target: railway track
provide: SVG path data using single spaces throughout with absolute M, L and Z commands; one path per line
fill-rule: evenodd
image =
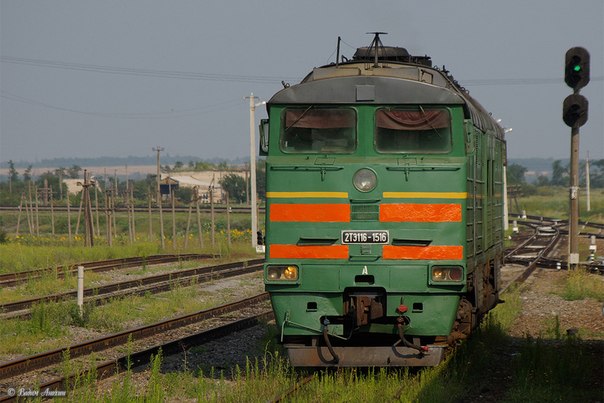
M 525 266 L 520 273 L 515 276 L 512 280 L 503 285 L 502 293 L 513 284 L 519 284 L 526 280 L 535 269 L 539 261 L 543 258 L 554 248 L 560 237 L 560 233 L 558 229 L 554 227 L 532 225 L 535 232 L 522 241 L 519 246 L 508 252 L 504 259 L 511 264 L 513 262 Z M 286 401 L 292 397 L 299 395 L 301 389 L 315 378 L 320 379 L 315 375 L 309 375 L 302 378 L 288 389 L 277 396 L 272 402 L 276 403 Z M 402 386 L 389 401 L 399 401 L 402 394 L 406 386 Z
M 37 269 L 19 272 L 0 274 L 0 287 L 10 287 L 47 276 L 51 275 L 57 278 L 63 278 L 67 276 L 76 274 L 78 266 L 83 266 L 87 272 L 103 272 L 120 269 L 150 265 L 155 265 L 175 262 L 215 258 L 217 255 L 205 254 L 167 254 L 163 255 L 157 255 L 134 257 L 112 259 L 80 263 L 52 268 Z
M 117 296 L 130 295 L 142 295 L 148 293 L 157 293 L 167 291 L 176 285 L 188 283 L 192 281 L 202 282 L 214 279 L 236 276 L 261 270 L 263 259 L 255 259 L 244 261 L 224 264 L 213 266 L 173 271 L 168 273 L 145 277 L 140 279 L 120 282 L 98 287 L 84 289 L 85 302 L 92 302 L 100 304 Z M 1 318 L 24 318 L 29 317 L 31 308 L 36 304 L 69 300 L 77 297 L 77 291 L 72 291 L 0 305 Z
M 511 284 L 520 283 L 529 277 L 541 260 L 546 259 L 546 255 L 553 249 L 560 236 L 560 232 L 556 227 L 542 226 L 535 228 L 535 233 L 518 247 L 506 254 L 506 261 L 527 266 L 520 275 L 504 287 L 507 289 Z M 133 353 L 128 357 L 124 356 L 106 361 L 100 364 L 95 368 L 90 370 L 97 374 L 97 379 L 101 379 L 123 370 L 129 361 L 138 366 L 150 361 L 150 357 L 158 352 L 160 347 L 165 354 L 170 354 L 171 351 L 182 351 L 184 345 L 190 346 L 196 343 L 202 343 L 215 337 L 210 334 L 217 333 L 224 336 L 233 330 L 221 326 L 222 330 L 216 330 L 200 333 L 201 341 L 193 341 L 181 339 Z M 312 381 L 317 375 L 310 375 L 302 377 L 286 391 L 278 395 L 273 401 L 278 402 L 285 401 L 299 394 L 301 389 Z M 39 390 L 47 388 L 51 390 L 66 390 L 66 386 L 71 382 L 70 378 L 63 378 L 59 377 L 40 384 Z M 271 317 L 270 311 L 259 319 L 242 319 L 233 323 L 234 328 L 252 326 Z M 0 389 L 4 387 L 2 368 L 0 366 Z M 70 348 L 72 359 L 74 356 L 75 345 Z M 83 377 L 87 373 L 81 373 L 71 377 Z M 60 357 L 64 356 L 64 349 L 56 351 L 63 351 Z M 5 396 L 1 392 L 0 396 Z
M 14 401 L 14 385 L 38 385 L 38 390 L 67 390 L 75 378 L 80 379 L 94 372 L 97 380 L 104 379 L 130 367 L 136 367 L 150 362 L 152 356 L 157 354 L 161 350 L 163 354 L 170 355 L 191 347 L 219 338 L 231 333 L 257 325 L 272 318 L 272 312 L 266 304 L 269 299 L 267 292 L 246 299 L 224 305 L 118 333 L 64 348 L 50 351 L 0 364 L 0 401 Z M 77 373 L 66 376 L 60 376 L 50 368 L 62 362 L 67 355 L 72 360 L 141 340 L 160 334 L 165 334 L 169 331 L 201 323 L 210 320 L 220 319 L 223 323 L 216 326 L 210 326 L 201 331 L 194 329 L 186 335 L 142 347 L 129 354 L 120 354 Z M 40 378 L 32 382 L 33 377 L 30 372 L 44 370 Z M 232 317 L 238 313 L 237 319 Z
M 525 281 L 534 271 L 541 259 L 545 258 L 554 248 L 560 239 L 561 235 L 557 224 L 549 226 L 547 225 L 532 225 L 534 232 L 529 238 L 522 242 L 515 248 L 504 256 L 504 263 L 515 263 L 527 266 L 524 270 L 510 282 L 503 285 L 500 293 L 504 292 L 513 284 L 519 284 Z
M 278 403 L 286 401 L 287 399 L 296 395 L 303 387 L 309 383 L 314 379 L 317 378 L 315 374 L 310 374 L 302 378 L 297 382 L 289 389 L 283 393 L 277 396 L 271 403 Z
M 526 219 L 520 218 L 516 219 L 517 222 L 530 222 L 535 223 L 536 222 L 547 222 L 556 223 L 564 226 L 568 226 L 568 220 L 564 220 L 559 218 L 533 215 L 526 215 Z M 599 223 L 579 220 L 578 224 L 585 228 L 590 228 L 599 230 L 600 234 L 595 234 L 598 235 L 604 236 L 604 223 Z M 509 217 L 522 217 L 522 215 L 517 213 L 510 213 Z M 509 219 L 512 221 L 512 218 Z
M 567 236 L 568 232 L 564 227 L 568 222 L 552 218 L 529 216 L 528 217 L 539 221 L 518 220 L 517 224 L 528 226 L 534 229 L 540 229 L 548 228 L 550 225 L 558 231 L 557 237 L 558 241 L 561 236 Z M 543 256 L 538 257 L 538 265 L 545 268 L 564 269 L 568 269 L 568 261 L 552 257 Z M 598 274 L 604 274 L 604 261 L 597 261 L 591 261 L 579 262 L 579 266 Z M 529 260 L 529 256 L 520 254 L 514 255 L 518 248 L 506 254 L 505 261 L 509 262 L 524 263 Z M 588 236 L 594 236 L 595 238 L 604 239 L 604 231 L 597 234 L 582 231 L 581 235 Z M 524 242 L 529 242 L 537 235 L 533 234 L 529 236 L 520 234 L 519 237 Z M 604 228 L 604 224 L 594 223 L 582 223 L 586 226 L 592 226 L 592 228 Z M 542 236 L 547 236 L 547 234 L 542 234 Z
M 504 258 L 508 262 L 524 266 L 520 272 L 515 275 L 512 279 L 503 285 L 502 292 L 509 288 L 512 284 L 519 284 L 525 281 L 533 272 L 538 265 L 556 245 L 560 238 L 561 234 L 556 225 L 550 226 L 545 223 L 536 224 L 530 223 L 534 233 L 529 236 L 523 237 L 522 241 L 519 246 L 508 252 Z M 301 391 L 307 384 L 315 379 L 321 379 L 315 374 L 304 376 L 287 390 L 279 394 L 272 402 L 283 402 L 300 395 Z M 402 394 L 407 386 L 402 386 L 391 399 L 385 398 L 384 401 L 399 401 Z

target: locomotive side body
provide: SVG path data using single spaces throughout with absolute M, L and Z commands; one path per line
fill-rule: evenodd
M 436 365 L 442 358 L 443 348 L 455 339 L 466 336 L 498 299 L 498 273 L 502 258 L 502 178 L 505 150 L 502 131 L 488 114 L 444 73 L 418 61 L 355 60 L 347 63 L 314 69 L 301 83 L 281 90 L 268 103 L 269 129 L 263 142 L 267 156 L 266 259 L 264 277 L 284 344 L 293 366 L 353 366 Z

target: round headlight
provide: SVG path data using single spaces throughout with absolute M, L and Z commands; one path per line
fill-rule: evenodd
M 287 267 L 286 267 L 283 273 L 283 277 L 288 280 L 296 280 L 298 277 L 298 270 L 296 266 L 289 266 Z
M 269 280 L 279 280 L 281 275 L 279 268 L 273 267 L 269 267 L 268 270 L 267 276 Z
M 371 191 L 376 187 L 377 181 L 377 177 L 374 171 L 367 168 L 362 168 L 356 172 L 353 178 L 353 184 L 356 189 L 361 192 L 367 192 Z

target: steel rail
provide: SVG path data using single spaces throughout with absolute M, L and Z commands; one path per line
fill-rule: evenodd
M 59 266 L 55 268 L 47 268 L 0 274 L 0 286 L 7 287 L 16 285 L 48 275 L 52 275 L 58 278 L 63 278 L 69 274 L 77 273 L 78 266 L 83 266 L 85 271 L 94 272 L 101 272 L 134 267 L 184 261 L 215 258 L 218 255 L 206 254 L 168 254 L 164 255 L 157 255 L 134 257 L 120 258 L 97 261 L 78 263 L 65 266 Z
M 253 305 L 270 300 L 267 292 L 246 299 L 170 319 L 156 323 L 128 330 L 74 345 L 14 360 L 0 364 L 0 380 L 9 378 L 27 373 L 31 371 L 48 367 L 61 362 L 67 350 L 71 359 L 125 344 L 130 340 L 134 341 L 146 338 L 159 333 L 196 323 L 222 315 L 247 308 Z
M 315 375 L 310 374 L 306 376 L 297 382 L 289 389 L 275 398 L 271 403 L 279 403 L 285 401 L 289 397 L 293 396 L 296 392 L 315 378 Z
M 529 258 L 528 263 L 526 258 L 521 260 L 511 254 L 506 255 L 506 261 L 514 261 L 528 265 L 525 270 L 500 290 L 500 293 L 504 293 L 510 286 L 523 283 L 535 270 L 540 260 L 548 255 L 551 250 L 555 247 L 560 238 L 560 232 L 558 228 L 552 227 L 554 233 L 539 234 L 539 229 L 535 227 L 535 233 L 530 239 L 529 237 L 530 242 L 523 242 L 523 248 L 516 248 L 513 252 L 517 254 L 520 250 L 525 249 L 530 246 L 533 246 L 532 251 L 537 251 L 536 255 Z M 541 241 L 545 239 L 547 241 L 542 245 L 534 245 L 537 241 Z M 535 249 L 536 246 L 539 249 Z
M 537 221 L 541 220 L 553 222 L 557 222 L 568 226 L 568 219 L 563 219 L 548 217 L 533 215 L 526 215 L 526 219 L 531 219 Z M 604 230 L 604 223 L 597 223 L 586 221 L 579 220 L 579 225 L 582 225 L 588 227 Z M 517 213 L 509 213 L 509 217 L 517 216 L 515 217 L 521 217 L 521 214 Z
M 230 263 L 215 266 L 203 267 L 175 271 L 167 273 L 146 277 L 139 279 L 120 282 L 93 288 L 88 288 L 84 290 L 84 297 L 88 300 L 102 301 L 102 297 L 108 295 L 121 291 L 126 291 L 139 288 L 150 285 L 157 284 L 157 288 L 147 288 L 140 291 L 143 293 L 156 291 L 160 292 L 164 291 L 174 284 L 181 283 L 185 280 L 190 280 L 196 277 L 201 280 L 208 279 L 233 276 L 252 272 L 260 269 L 262 266 L 263 259 L 255 259 L 253 260 Z M 64 301 L 77 297 L 77 291 L 71 291 L 69 292 L 59 293 L 37 298 L 19 301 L 0 305 L 0 313 L 11 313 L 29 309 L 34 305 L 40 303 Z

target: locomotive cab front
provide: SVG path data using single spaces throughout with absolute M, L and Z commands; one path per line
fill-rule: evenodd
M 480 192 L 487 191 L 485 178 L 479 178 L 475 162 L 477 143 L 484 141 L 476 135 L 466 101 L 442 72 L 415 62 L 384 62 L 374 65 L 361 61 L 315 69 L 302 83 L 281 90 L 268 103 L 269 120 L 261 131 L 261 149 L 267 154 L 267 193 L 265 286 L 270 295 L 280 336 L 293 366 L 354 366 L 435 365 L 442 360 L 442 353 L 452 332 L 472 326 L 477 276 L 483 284 L 484 275 L 477 275 L 475 258 L 487 239 L 475 218 L 487 219 Z M 492 297 L 495 290 L 484 291 Z

